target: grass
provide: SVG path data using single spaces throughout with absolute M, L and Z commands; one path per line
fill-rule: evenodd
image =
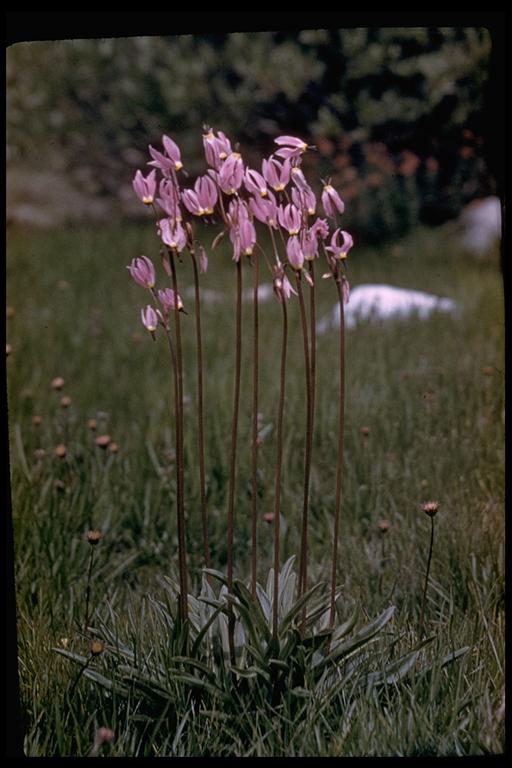
M 89 751 L 97 725 L 112 727 L 116 740 L 103 750 L 106 755 L 336 756 L 341 755 L 467 755 L 500 753 L 504 747 L 503 723 L 497 715 L 504 689 L 504 475 L 503 308 L 501 279 L 496 264 L 469 261 L 445 231 L 418 231 L 397 246 L 354 250 L 349 265 L 351 284 L 384 282 L 450 296 L 461 303 L 460 315 L 382 324 L 364 323 L 347 335 L 347 424 L 339 564 L 342 617 L 356 604 L 371 618 L 392 602 L 397 606 L 394 631 L 403 649 L 417 630 L 428 549 L 430 520 L 418 509 L 421 501 L 440 500 L 426 614 L 438 657 L 468 644 L 472 651 L 452 665 L 379 696 L 371 689 L 353 701 L 346 690 L 327 702 L 309 701 L 274 711 L 262 705 L 254 718 L 199 711 L 186 701 L 172 731 L 164 721 L 141 728 L 141 713 L 123 706 L 83 678 L 69 700 L 77 669 L 50 649 L 60 644 L 82 653 L 87 646 L 82 635 L 89 548 L 83 537 L 89 528 L 100 528 L 105 534 L 95 553 L 90 605 L 98 620 L 114 611 L 121 638 L 150 651 L 163 641 L 161 631 L 145 625 L 150 597 L 162 595 L 161 575 L 177 576 L 177 539 L 174 504 L 172 385 L 163 337 L 153 343 L 138 321 L 145 294 L 129 280 L 125 265 L 142 252 L 158 261 L 157 243 L 151 224 L 65 229 L 47 232 L 13 230 L 9 236 L 7 302 L 16 312 L 7 322 L 10 453 L 14 524 L 21 695 L 26 727 L 25 750 L 29 756 L 83 756 Z M 226 505 L 232 386 L 234 268 L 226 251 L 214 251 L 203 287 L 223 293 L 221 302 L 204 304 L 206 454 L 213 568 L 226 570 Z M 336 444 L 336 332 L 319 337 L 317 402 L 310 517 L 310 585 L 329 578 Z M 283 559 L 299 551 L 305 389 L 297 302 L 291 304 L 283 469 Z M 260 449 L 260 516 L 272 509 L 280 320 L 278 304 L 272 300 L 261 310 L 261 415 L 266 434 Z M 195 420 L 195 356 L 192 297 L 183 320 L 186 411 L 186 504 L 192 592 L 199 589 L 202 549 Z M 251 312 L 249 301 L 244 308 L 244 337 L 235 526 L 235 576 L 247 578 L 250 570 L 250 496 Z M 272 561 L 272 526 L 260 521 L 260 579 Z M 335 288 L 330 281 L 319 281 L 319 318 L 335 304 Z M 108 432 L 120 449 L 113 455 L 95 446 L 94 437 Z M 192 285 L 190 264 L 184 259 L 180 285 Z M 62 393 L 54 392 L 49 384 L 56 375 L 66 379 Z M 68 446 L 65 460 L 52 455 L 59 442 Z M 58 406 L 63 392 L 73 399 L 68 409 Z M 389 519 L 390 530 L 383 536 L 377 522 Z M 95 434 L 86 427 L 90 417 L 99 421 Z M 244 265 L 245 288 L 251 288 L 250 269 Z M 33 458 L 38 447 L 47 450 L 44 459 Z M 36 413 L 44 419 L 39 427 L 31 422 Z

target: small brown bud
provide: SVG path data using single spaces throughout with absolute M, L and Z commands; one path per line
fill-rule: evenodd
M 439 507 L 439 502 L 435 501 L 429 501 L 420 505 L 422 510 L 431 517 L 433 517 L 437 514 Z
M 102 535 L 101 531 L 97 530 L 89 530 L 86 535 L 86 539 L 92 546 L 96 546 L 100 541 L 102 539 Z
M 32 418 L 32 424 L 37 427 L 41 425 L 43 421 L 42 417 L 39 415 L 34 415 Z
M 370 427 L 366 426 L 362 426 L 361 428 L 360 426 L 360 432 L 363 437 L 368 437 L 370 433 Z
M 6 356 L 8 357 L 12 352 L 12 347 L 10 344 L 6 343 Z
M 91 431 L 95 431 L 97 428 L 97 423 L 96 419 L 89 419 L 87 422 L 87 426 Z
M 67 450 L 65 445 L 64 444 L 60 444 L 55 447 L 54 452 L 57 457 L 61 458 L 65 458 L 67 453 Z
M 486 376 L 492 376 L 494 371 L 493 367 L 491 366 L 484 366 L 482 369 L 482 374 Z
M 89 649 L 90 653 L 94 656 L 99 656 L 104 652 L 105 648 L 105 643 L 99 639 L 95 638 L 90 641 L 89 645 Z
M 106 434 L 104 435 L 98 436 L 95 440 L 95 444 L 99 447 L 105 450 L 108 446 L 111 441 L 110 435 Z
M 266 513 L 262 516 L 264 521 L 268 523 L 272 523 L 275 517 L 275 516 L 273 512 L 269 512 L 267 513 Z
M 390 528 L 390 522 L 387 520 L 380 520 L 378 524 L 378 528 L 384 535 Z
M 111 442 L 108 446 L 108 452 L 112 454 L 114 454 L 118 452 L 119 451 L 119 447 L 117 443 L 113 442 Z
M 61 390 L 63 387 L 65 382 L 63 378 L 61 377 L 57 377 L 53 379 L 51 383 L 51 387 L 55 390 Z
M 67 396 L 63 396 L 60 400 L 60 407 L 63 408 L 67 408 L 71 405 L 72 401 L 71 397 Z
M 7 318 L 11 318 L 14 317 L 15 313 L 15 311 L 14 307 L 10 306 L 7 306 L 6 309 L 6 316 Z
M 42 448 L 39 448 L 34 450 L 34 457 L 37 461 L 41 461 L 46 455 L 46 451 Z

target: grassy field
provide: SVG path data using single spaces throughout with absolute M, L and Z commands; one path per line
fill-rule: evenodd
M 460 303 L 460 313 L 384 324 L 364 323 L 347 333 L 347 434 L 339 566 L 342 617 L 356 604 L 371 618 L 392 602 L 397 608 L 392 637 L 403 647 L 416 632 L 428 549 L 429 519 L 418 509 L 421 501 L 440 500 L 426 619 L 439 657 L 458 647 L 470 646 L 470 651 L 447 669 L 398 687 L 383 702 L 369 690 L 349 704 L 344 690 L 323 708 L 305 698 L 301 711 L 260 711 L 247 728 L 217 712 L 197 712 L 185 703 L 174 731 L 162 720 L 141 731 L 138 711 L 123 708 L 83 678 L 70 698 L 77 668 L 50 649 L 61 644 L 82 652 L 87 645 L 78 630 L 83 618 L 89 551 L 84 535 L 89 528 L 100 528 L 105 536 L 96 551 L 91 598 L 96 621 L 115 611 L 123 639 L 130 644 L 143 624 L 148 596 L 162 594 L 161 575 L 177 576 L 171 377 L 163 338 L 154 343 L 139 323 L 145 293 L 131 282 L 124 266 L 141 253 L 159 259 L 151 223 L 42 232 L 13 230 L 9 235 L 7 304 L 15 311 L 7 321 L 8 405 L 22 708 L 25 715 L 27 756 L 87 755 L 97 725 L 112 727 L 116 738 L 104 755 L 296 755 L 476 755 L 502 752 L 505 734 L 499 712 L 504 689 L 504 339 L 502 283 L 496 263 L 476 263 L 460 252 L 446 231 L 418 231 L 402 243 L 373 251 L 355 247 L 348 266 L 352 285 L 383 282 L 452 297 Z M 220 293 L 221 301 L 203 302 L 208 491 L 213 567 L 226 569 L 225 527 L 232 379 L 234 269 L 226 250 L 213 253 L 203 287 Z M 318 338 L 318 398 L 311 499 L 310 583 L 329 577 L 336 442 L 336 331 Z M 302 490 L 304 387 L 297 302 L 291 304 L 283 502 L 283 559 L 297 552 Z M 193 302 L 188 297 L 184 319 L 187 517 L 192 591 L 199 589 L 201 546 L 196 450 Z M 262 305 L 262 424 L 270 425 L 261 448 L 260 515 L 271 510 L 280 323 L 279 306 L 274 300 Z M 235 570 L 241 578 L 249 575 L 250 537 L 250 302 L 246 306 L 235 535 Z M 272 534 L 263 519 L 260 526 L 260 572 L 263 579 L 272 561 Z M 319 317 L 328 312 L 335 299 L 333 281 L 319 281 Z M 95 446 L 95 437 L 107 432 L 120 448 L 112 454 Z M 193 284 L 186 259 L 180 274 L 184 287 Z M 52 391 L 51 380 L 59 375 L 66 381 L 62 392 Z M 54 447 L 63 442 L 68 450 L 65 459 L 54 455 Z M 384 538 L 377 525 L 384 518 L 391 524 Z M 73 398 L 67 409 L 58 405 L 62 394 Z M 148 636 L 146 650 L 166 639 Z M 90 418 L 98 420 L 96 433 L 86 426 Z M 247 289 L 252 278 L 248 266 L 243 271 Z

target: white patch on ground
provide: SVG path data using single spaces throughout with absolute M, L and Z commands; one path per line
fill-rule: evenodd
M 347 328 L 352 328 L 361 320 L 378 320 L 403 319 L 414 316 L 424 319 L 428 318 L 435 311 L 454 313 L 459 305 L 453 300 L 422 292 L 399 288 L 387 285 L 371 284 L 362 284 L 351 290 L 349 303 L 345 307 L 345 324 Z M 330 329 L 339 327 L 339 304 L 335 305 L 330 314 L 321 319 L 317 325 L 317 330 L 320 335 Z

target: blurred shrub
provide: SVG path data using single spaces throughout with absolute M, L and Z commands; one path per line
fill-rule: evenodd
M 163 131 L 172 135 L 181 145 L 187 169 L 193 174 L 202 170 L 200 129 L 205 122 L 238 138 L 251 161 L 272 150 L 272 138 L 280 132 L 300 133 L 318 145 L 319 172 L 333 176 L 351 202 L 353 223 L 360 234 L 377 237 L 398 235 L 419 218 L 435 222 L 457 214 L 463 202 L 486 192 L 490 183 L 482 156 L 482 94 L 487 75 L 491 41 L 485 28 L 360 29 L 245 33 L 214 35 L 65 41 L 17 44 L 7 51 L 7 87 L 8 162 L 12 165 L 66 172 L 87 194 L 128 199 L 131 195 L 129 181 L 134 169 L 145 164 L 147 143 L 157 144 Z

